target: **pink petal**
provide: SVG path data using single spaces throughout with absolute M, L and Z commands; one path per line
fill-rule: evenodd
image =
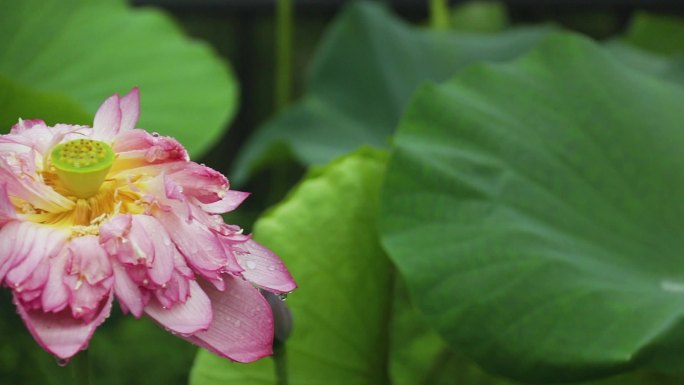
M 10 133 L 12 134 L 16 134 L 20 133 L 25 130 L 31 128 L 35 126 L 45 126 L 45 121 L 38 119 L 19 119 L 18 123 L 12 126 Z
M 206 204 L 200 204 L 200 207 L 205 211 L 212 214 L 221 214 L 226 213 L 232 211 L 238 207 L 251 193 L 232 190 L 227 190 L 223 198 L 215 202 Z
M 122 113 L 120 130 L 123 131 L 134 129 L 140 114 L 140 95 L 138 87 L 134 87 L 130 92 L 121 98 L 120 103 L 121 115 Z
M 21 222 L 13 221 L 0 228 L 0 283 L 4 279 L 5 275 L 14 264 L 15 254 L 13 251 L 18 239 L 19 230 L 21 227 Z
M 194 197 L 202 203 L 211 203 L 221 199 L 221 198 L 229 186 L 228 181 L 224 175 L 217 171 L 208 167 L 192 162 L 186 162 L 182 167 L 167 171 L 169 178 L 182 188 L 184 195 Z
M 148 286 L 147 277 L 155 284 L 162 285 L 170 280 L 174 269 L 174 257 L 178 252 L 165 229 L 154 216 L 142 215 L 127 215 L 115 216 L 111 221 L 101 227 L 100 232 L 100 241 L 109 254 L 126 266 L 126 271 L 136 283 Z M 130 269 L 135 266 L 135 271 Z
M 100 227 L 99 233 L 99 242 L 110 255 L 114 256 L 117 254 L 122 242 L 130 230 L 132 223 L 132 215 L 128 214 L 121 214 L 113 217 L 106 223 Z
M 166 229 L 171 238 L 185 258 L 187 263 L 196 270 L 211 271 L 220 271 L 227 268 L 229 261 L 216 235 L 196 221 L 188 222 L 173 213 L 159 212 L 156 216 Z
M 114 94 L 104 101 L 97 111 L 94 119 L 93 128 L 94 129 L 93 138 L 101 140 L 110 141 L 120 130 L 122 118 L 122 112 L 120 106 L 120 99 L 118 94 Z
M 98 237 L 93 235 L 87 235 L 74 238 L 69 242 L 70 262 L 69 273 L 83 277 L 88 283 L 95 284 L 113 275 L 109 256 L 98 241 Z
M 155 296 L 161 305 L 162 307 L 171 308 L 176 302 L 184 302 L 187 300 L 189 293 L 189 284 L 190 280 L 177 271 L 174 271 L 172 278 L 162 288 L 158 289 L 154 292 Z
M 269 291 L 277 293 L 286 293 L 294 290 L 297 286 L 283 262 L 271 251 L 251 239 L 244 242 L 233 245 L 231 248 L 241 266 L 245 269 L 242 273 L 242 276 L 256 285 Z
M 13 266 L 6 276 L 6 282 L 15 287 L 20 286 L 36 268 L 41 262 L 56 255 L 61 249 L 68 236 L 66 231 L 36 224 L 29 222 L 22 222 L 15 237 L 7 250 L 12 252 L 14 261 Z
M 21 291 L 30 291 L 37 290 L 40 297 L 40 293 L 45 285 L 47 281 L 50 268 L 50 262 L 48 258 L 44 258 L 38 265 L 31 273 L 21 284 Z
M 143 244 L 143 237 L 145 237 L 148 249 L 142 251 L 148 255 L 148 274 L 151 280 L 160 285 L 165 283 L 170 280 L 174 267 L 174 253 L 177 252 L 169 236 L 164 228 L 155 217 L 143 215 L 133 215 L 133 223 L 129 237 L 131 245 L 135 247 L 136 244 Z
M 110 172 L 114 174 L 122 172 L 139 174 L 136 168 L 157 164 L 171 163 L 181 161 L 185 163 L 190 159 L 184 147 L 176 140 L 169 137 L 159 136 L 140 129 L 132 129 L 121 133 L 114 138 L 113 148 L 118 156 L 114 163 Z
M 0 226 L 2 226 L 11 220 L 16 219 L 16 211 L 10 200 L 8 195 L 7 184 L 5 183 L 0 183 Z
M 113 272 L 109 257 L 98 241 L 98 237 L 92 234 L 72 239 L 68 247 L 69 255 L 64 282 L 68 287 L 70 295 L 69 301 L 74 317 L 83 317 L 88 320 L 96 315 L 97 307 L 104 297 L 111 296 L 113 284 Z
M 145 304 L 143 296 L 139 286 L 132 280 L 125 268 L 120 262 L 114 260 L 112 263 L 114 274 L 114 289 L 117 299 L 124 308 L 132 313 L 135 317 L 139 318 L 142 314 Z
M 226 276 L 226 290 L 222 292 L 207 284 L 203 284 L 203 288 L 211 300 L 214 318 L 208 330 L 193 334 L 188 340 L 221 356 L 240 362 L 250 362 L 272 354 L 272 346 L 274 331 L 274 327 L 272 311 L 265 298 L 252 286 L 248 282 L 236 277 Z
M 169 308 L 162 307 L 156 300 L 152 300 L 145 308 L 146 313 L 157 322 L 166 328 L 174 332 L 184 334 L 190 334 L 207 329 L 212 321 L 212 305 L 209 298 L 195 280 L 190 282 L 190 294 L 185 303 L 180 302 Z
M 53 312 L 62 310 L 68 303 L 69 296 L 67 287 L 63 279 L 66 273 L 66 264 L 69 258 L 69 253 L 67 248 L 63 248 L 61 252 L 55 257 L 50 259 L 50 269 L 47 281 L 42 294 L 42 300 L 43 310 L 47 312 Z
M 33 337 L 45 350 L 62 359 L 69 359 L 78 352 L 86 348 L 91 337 L 97 327 L 109 316 L 112 302 L 112 295 L 104 299 L 96 316 L 89 322 L 73 318 L 70 311 L 66 309 L 58 313 L 46 313 L 40 310 L 29 310 L 15 297 L 14 301 L 20 315 Z
M 9 194 L 20 198 L 30 203 L 35 207 L 44 211 L 53 212 L 68 211 L 75 205 L 72 201 L 58 193 L 44 182 L 35 172 L 34 152 L 21 154 L 0 152 L 0 183 L 5 183 Z

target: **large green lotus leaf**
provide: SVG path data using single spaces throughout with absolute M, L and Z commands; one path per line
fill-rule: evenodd
M 0 88 L 0 127 L 6 130 L 20 118 L 44 118 L 49 122 L 92 124 L 92 118 L 101 101 L 115 92 L 124 93 L 137 85 L 141 89 L 142 109 L 138 126 L 177 138 L 196 156 L 209 148 L 222 133 L 236 106 L 236 86 L 227 67 L 205 44 L 187 39 L 169 17 L 159 11 L 150 9 L 130 9 L 122 1 L 29 0 L 7 2 L 0 13 Z
M 684 56 L 674 56 L 661 54 L 646 50 L 618 40 L 614 40 L 605 44 L 605 47 L 619 60 L 624 64 L 656 76 L 666 81 L 684 86 Z
M 430 328 L 423 318 L 408 301 L 403 290 L 399 290 L 395 298 L 395 308 L 391 325 L 392 335 L 390 372 L 393 385 L 523 385 L 523 383 L 502 378 L 485 372 L 469 359 L 450 347 Z M 570 385 L 681 385 L 683 378 L 650 371 L 641 370 L 595 381 L 583 382 L 574 382 Z
M 448 341 L 491 371 L 519 379 L 556 382 L 594 378 L 648 364 L 680 368 L 684 309 L 684 237 L 684 206 L 680 202 L 684 192 L 684 111 L 681 107 L 684 90 L 626 66 L 587 39 L 571 35 L 555 35 L 530 54 L 509 65 L 476 65 L 442 86 L 425 86 L 418 92 L 401 123 L 383 189 L 380 224 L 383 243 L 405 279 L 415 302 L 430 324 Z
M 379 243 L 379 237 L 375 228 L 380 184 L 385 168 L 385 155 L 377 151 L 361 150 L 315 172 L 302 182 L 288 198 L 256 223 L 254 231 L 257 240 L 271 248 L 284 260 L 300 287 L 287 300 L 294 318 L 294 329 L 287 343 L 287 367 L 290 385 L 317 384 L 337 384 L 380 385 L 388 383 L 387 365 L 389 344 L 388 324 L 391 310 L 392 284 L 392 268 Z M 262 361 L 255 364 L 241 365 L 218 359 L 207 353 L 202 353 L 197 358 L 191 377 L 191 384 L 198 385 L 231 383 L 242 384 L 274 384 L 273 365 L 271 361 Z
M 445 80 L 458 70 L 474 62 L 485 60 L 507 60 L 517 56 L 534 45 L 551 30 L 545 27 L 511 30 L 501 34 L 479 34 L 449 31 L 433 31 L 412 26 L 402 21 L 377 4 L 358 2 L 347 7 L 337 19 L 324 38 L 313 65 L 308 93 L 302 100 L 272 121 L 259 128 L 247 143 L 238 157 L 232 176 L 234 182 L 243 181 L 250 173 L 277 161 L 272 153 L 285 146 L 289 148 L 289 154 L 304 165 L 323 164 L 364 144 L 377 147 L 386 147 L 406 104 L 417 86 L 427 80 Z

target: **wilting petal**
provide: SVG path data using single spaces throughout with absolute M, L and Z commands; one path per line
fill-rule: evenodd
M 156 290 L 154 294 L 162 307 L 171 308 L 175 303 L 184 302 L 187 300 L 189 293 L 189 282 L 194 282 L 177 271 L 174 271 L 171 279 L 161 288 Z
M 272 292 L 279 293 L 284 293 L 292 291 L 297 287 L 291 275 L 283 263 L 273 252 L 250 239 L 244 242 L 233 245 L 231 249 L 240 264 L 244 269 L 242 276 L 258 286 Z
M 94 120 L 93 127 L 94 131 L 93 135 L 93 139 L 108 141 L 110 141 L 120 130 L 122 118 L 122 112 L 120 106 L 120 99 L 118 94 L 114 94 L 104 101 L 96 113 Z
M 157 214 L 159 220 L 163 225 L 173 241 L 184 256 L 188 264 L 197 270 L 210 271 L 220 271 L 227 268 L 228 264 L 228 257 L 225 253 L 216 235 L 196 221 L 188 222 L 172 213 L 161 212 Z
M 5 278 L 7 283 L 14 287 L 18 287 L 23 283 L 42 261 L 56 255 L 61 249 L 68 236 L 67 232 L 61 229 L 57 229 L 28 222 L 22 222 L 16 234 L 17 238 L 11 239 L 11 243 L 6 251 L 13 253 L 13 265 Z
M 189 158 L 187 152 L 181 144 L 173 138 L 151 134 L 146 131 L 139 129 L 132 129 L 121 133 L 114 138 L 113 149 L 118 155 L 111 169 L 111 173 L 114 174 L 124 171 L 131 173 L 133 169 L 153 164 L 168 163 L 178 161 L 187 162 Z
M 105 224 L 100 227 L 99 236 L 99 242 L 109 254 L 113 256 L 118 254 L 122 242 L 130 230 L 132 222 L 132 217 L 129 213 L 124 215 L 117 215 L 112 218 Z
M 173 256 L 175 248 L 169 236 L 163 226 L 154 217 L 143 215 L 134 215 L 129 239 L 131 244 L 135 249 L 137 245 L 146 245 L 137 248 L 145 250 L 138 251 L 139 256 L 145 254 L 146 263 L 148 275 L 154 283 L 161 285 L 170 280 L 174 267 Z
M 112 267 L 108 255 L 98 241 L 97 236 L 91 235 L 78 237 L 71 240 L 69 246 L 70 258 L 70 264 L 69 273 L 75 275 L 79 276 L 90 284 L 96 284 L 112 275 Z
M 239 278 L 227 276 L 225 280 L 227 286 L 224 293 L 205 283 L 202 287 L 210 298 L 214 315 L 214 319 L 208 330 L 193 334 L 188 340 L 221 356 L 240 362 L 251 362 L 271 354 L 274 331 L 274 326 L 272 313 L 267 301 L 256 289 L 247 282 Z
M 21 222 L 11 222 L 0 229 L 0 281 L 1 283 L 7 273 L 14 263 L 14 253 L 12 252 L 12 248 L 17 239 L 17 235 L 21 226 Z
M 54 312 L 62 310 L 68 303 L 69 296 L 67 287 L 63 280 L 63 278 L 66 272 L 66 264 L 69 258 L 69 253 L 67 248 L 63 248 L 57 256 L 49 260 L 50 264 L 50 269 L 45 287 L 42 296 L 42 302 L 43 310 L 47 312 Z
M 190 294 L 185 303 L 177 303 L 171 308 L 163 308 L 156 300 L 152 300 L 145 308 L 146 313 L 157 322 L 166 328 L 174 332 L 184 334 L 191 334 L 208 328 L 213 319 L 212 306 L 209 298 L 195 281 L 189 281 Z
M 181 187 L 184 195 L 195 198 L 202 203 L 211 203 L 221 199 L 221 198 L 229 186 L 228 180 L 219 172 L 203 165 L 192 162 L 186 162 L 182 168 L 178 168 L 166 171 L 168 176 L 175 184 Z
M 232 190 L 228 190 L 223 197 L 219 200 L 215 202 L 206 204 L 198 204 L 202 209 L 208 213 L 215 214 L 221 214 L 226 213 L 232 211 L 238 207 L 251 193 Z
M 121 119 L 120 130 L 123 131 L 134 129 L 139 117 L 140 111 L 140 97 L 139 88 L 135 86 L 129 93 L 122 97 L 119 104 L 122 116 Z
M 66 309 L 58 313 L 47 313 L 40 310 L 32 310 L 25 308 L 23 304 L 15 298 L 15 303 L 19 313 L 25 324 L 34 338 L 45 350 L 62 359 L 69 359 L 78 352 L 86 348 L 91 337 L 97 327 L 109 316 L 112 302 L 112 295 L 104 299 L 96 316 L 88 322 L 73 318 L 70 311 Z
M 40 178 L 35 175 L 27 175 L 25 171 L 28 169 L 36 170 L 32 158 L 29 154 L 0 153 L 0 183 L 6 183 L 9 194 L 20 198 L 28 202 L 34 207 L 45 211 L 52 212 L 69 211 L 75 204 L 70 200 L 56 192 L 53 188 L 45 184 Z
M 113 281 L 111 263 L 106 252 L 99 243 L 97 237 L 92 234 L 72 239 L 68 247 L 69 255 L 64 282 L 67 286 L 70 294 L 69 301 L 74 317 L 88 320 L 95 316 L 98 304 L 107 296 L 111 296 Z
M 8 193 L 7 187 L 6 183 L 0 183 L 0 226 L 2 226 L 11 220 L 16 219 L 16 211 L 9 198 Z
M 19 134 L 23 131 L 27 129 L 31 128 L 35 126 L 45 126 L 45 122 L 40 119 L 19 119 L 18 123 L 12 126 L 10 133 L 13 134 Z
M 129 311 L 136 317 L 140 317 L 142 315 L 145 303 L 140 287 L 134 282 L 128 274 L 124 266 L 119 262 L 113 259 L 112 264 L 114 274 L 114 289 L 117 299 L 125 310 L 124 312 Z

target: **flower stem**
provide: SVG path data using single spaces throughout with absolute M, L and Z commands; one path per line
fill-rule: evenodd
M 84 350 L 77 355 L 73 358 L 70 364 L 72 372 L 72 381 L 73 385 L 89 385 L 89 371 L 88 354 L 88 350 Z
M 276 0 L 276 59 L 275 110 L 278 112 L 285 108 L 291 99 L 292 85 L 292 45 L 293 23 L 293 7 L 292 0 Z
M 276 343 L 273 350 L 273 358 L 275 366 L 276 381 L 276 385 L 288 385 L 287 361 L 286 350 L 286 343 Z
M 448 29 L 449 25 L 449 13 L 448 0 L 430 0 L 430 24 L 433 29 Z

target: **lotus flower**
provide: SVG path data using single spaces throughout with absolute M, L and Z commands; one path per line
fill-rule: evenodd
M 44 349 L 62 359 L 68 359 L 86 347 L 95 330 L 108 316 L 115 297 L 124 312 L 139 318 L 145 314 L 168 330 L 223 357 L 242 362 L 249 362 L 271 354 L 274 324 L 270 307 L 258 289 L 279 293 L 289 292 L 296 287 L 291 275 L 278 257 L 243 233 L 238 226 L 225 224 L 220 215 L 237 208 L 249 193 L 230 190 L 228 180 L 219 172 L 189 160 L 186 150 L 176 140 L 135 128 L 139 113 L 139 93 L 137 87 L 123 97 L 112 95 L 98 109 L 92 127 L 60 124 L 50 127 L 40 120 L 20 120 L 7 135 L 0 135 L 0 280 L 13 291 L 14 302 L 28 330 Z

